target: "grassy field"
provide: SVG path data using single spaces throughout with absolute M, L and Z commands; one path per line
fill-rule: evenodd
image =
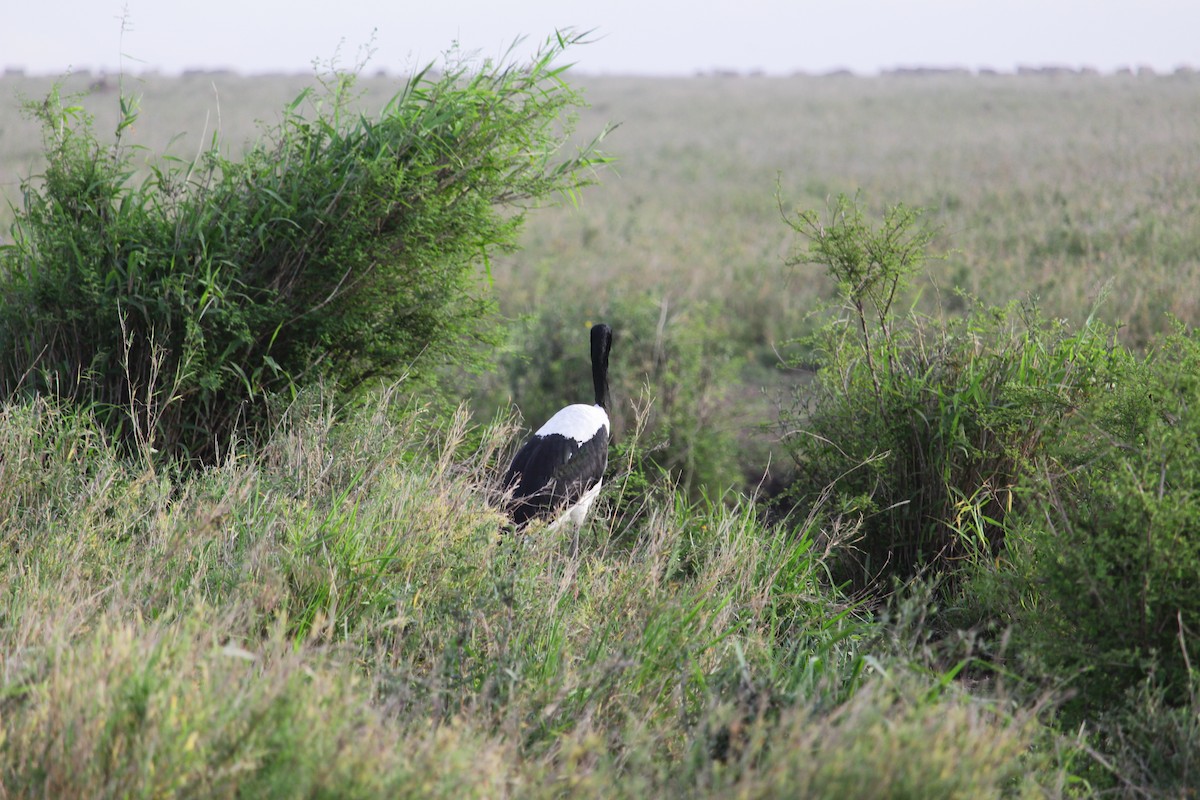
M 1189 796 L 1200 761 L 1199 702 L 1158 693 L 1149 682 L 1103 714 L 1069 705 L 1093 669 L 1021 640 L 1021 625 L 1054 615 L 1013 578 L 1038 574 L 1055 542 L 983 558 L 970 583 L 854 593 L 832 580 L 841 550 L 860 531 L 853 507 L 826 496 L 780 523 L 758 506 L 754 491 L 774 464 L 788 460 L 776 425 L 796 386 L 814 380 L 809 347 L 794 340 L 826 323 L 840 290 L 821 267 L 796 262 L 805 241 L 784 220 L 795 208 L 825 209 L 839 192 L 859 195 L 873 216 L 897 201 L 926 209 L 932 253 L 905 303 L 936 320 L 958 318 L 973 306 L 960 288 L 992 305 L 1034 299 L 1060 334 L 1097 315 L 1135 355 L 1173 326 L 1200 322 L 1200 76 L 573 77 L 591 104 L 579 120 L 579 136 L 616 124 L 602 148 L 616 159 L 577 202 L 530 210 L 519 251 L 495 257 L 489 275 L 509 339 L 495 354 L 494 370 L 446 379 L 458 412 L 444 416 L 421 397 L 386 394 L 352 411 L 317 391 L 296 399 L 263 447 L 234 445 L 221 463 L 197 472 L 129 456 L 86 414 L 35 399 L 0 408 L 0 796 L 847 797 Z M 534 424 L 560 404 L 586 398 L 586 325 L 604 319 L 616 328 L 613 354 L 617 447 L 596 518 L 577 535 L 500 536 L 497 478 L 518 436 L 513 403 Z M 214 139 L 234 155 L 313 80 L 224 74 L 126 78 L 125 90 L 140 95 L 141 114 L 124 143 L 191 161 Z M 1117 344 L 1062 334 L 1043 363 L 1041 330 L 1001 321 L 931 343 L 963 361 L 1004 337 L 1040 381 L 1036 401 L 1074 387 L 1077 373 L 1164 380 L 1200 365 L 1199 347 L 1153 371 L 1104 363 Z M 18 114 L 18 96 L 39 101 L 49 79 L 8 75 L 0 80 L 0 191 L 19 206 L 20 180 L 38 172 L 42 152 L 37 126 Z M 1141 405 L 1114 376 L 1101 407 L 1127 424 L 1137 442 L 1191 431 L 1189 383 L 1179 408 Z M 114 80 L 68 79 L 107 132 L 116 127 L 118 96 Z M 1002 489 L 957 499 L 957 520 L 991 514 Z M 378 108 L 400 84 L 383 76 L 362 77 L 363 108 Z M 1048 532 L 1075 535 L 1062 499 Z M 1153 495 L 1157 467 L 1125 495 Z M 1192 618 L 1178 615 L 1185 662 Z
M 777 180 L 785 206 L 821 207 L 832 194 L 861 192 L 873 207 L 898 201 L 930 209 L 950 255 L 937 272 L 943 293 L 958 285 L 997 303 L 1034 292 L 1051 313 L 1080 319 L 1104 282 L 1115 278 L 1113 318 L 1129 323 L 1132 337 L 1162 329 L 1164 311 L 1195 320 L 1198 192 L 1194 178 L 1200 163 L 1196 124 L 1200 101 L 1194 79 L 979 77 L 876 78 L 870 79 L 819 78 L 585 82 L 597 118 L 624 123 L 610 139 L 619 174 L 587 196 L 580 213 L 532 218 L 527 248 L 499 286 L 506 297 L 538 262 L 553 276 L 577 274 L 597 286 L 627 280 L 683 300 L 720 298 L 734 316 L 763 326 L 751 332 L 765 343 L 789 336 L 813 295 L 823 292 L 810 275 L 779 274 L 781 258 L 792 244 L 778 220 L 773 196 Z
M 972 696 L 939 676 L 941 654 L 902 631 L 918 620 L 903 613 L 891 624 L 868 625 L 822 583 L 821 552 L 809 534 L 787 536 L 765 530 L 747 505 L 687 509 L 664 493 L 624 526 L 600 521 L 579 537 L 497 537 L 498 515 L 486 502 L 510 427 L 491 428 L 476 449 L 463 444 L 463 419 L 432 431 L 420 415 L 390 424 L 386 404 L 337 425 L 319 396 L 299 403 L 268 447 L 184 481 L 120 459 L 86 423 L 39 404 L 7 407 L 0 418 L 4 476 L 0 496 L 6 541 L 0 635 L 5 656 L 0 778 L 9 797 L 121 796 L 410 797 L 878 796 L 987 797 L 1059 794 L 1068 775 L 1054 743 L 1013 695 Z
M 873 208 L 898 201 L 929 209 L 950 255 L 935 271 L 943 295 L 959 286 L 996 303 L 1034 293 L 1051 314 L 1080 320 L 1110 279 L 1115 302 L 1104 312 L 1138 342 L 1165 327 L 1164 314 L 1197 319 L 1200 190 L 1194 178 L 1200 168 L 1200 76 L 930 76 L 654 79 L 580 76 L 574 80 L 592 105 L 580 120 L 580 131 L 592 135 L 607 123 L 620 125 L 604 143 L 616 163 L 575 207 L 544 209 L 530 215 L 522 252 L 493 266 L 503 311 L 517 315 L 560 295 L 587 292 L 601 312 L 612 296 L 649 291 L 680 312 L 691 304 L 718 300 L 740 341 L 766 348 L 795 334 L 813 299 L 829 292 L 814 277 L 781 266 L 794 243 L 777 210 L 776 189 L 787 208 L 821 206 L 837 192 L 860 193 Z M 226 150 L 236 152 L 279 118 L 279 110 L 313 82 L 310 76 L 245 77 L 213 73 L 175 78 L 127 77 L 125 91 L 140 95 L 142 112 L 128 142 L 190 159 L 217 134 Z M 40 100 L 49 88 L 49 79 L 7 76 L 0 83 L 0 185 L 8 202 L 19 202 L 20 177 L 37 172 L 40 146 L 36 125 L 20 118 L 18 97 Z M 98 131 L 113 129 L 117 115 L 117 81 L 111 77 L 81 102 L 96 114 Z M 363 108 L 376 108 L 400 86 L 396 78 L 370 77 L 361 81 Z M 65 85 L 82 91 L 97 80 L 75 75 Z

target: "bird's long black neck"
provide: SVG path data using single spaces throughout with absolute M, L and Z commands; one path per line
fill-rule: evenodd
M 606 410 L 609 402 L 608 382 L 607 378 L 609 354 L 611 348 L 612 334 L 611 330 L 607 325 L 599 324 L 592 328 L 591 335 L 591 356 L 596 405 Z

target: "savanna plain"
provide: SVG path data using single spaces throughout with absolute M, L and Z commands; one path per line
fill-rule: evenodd
M 509 133 L 544 113 L 537 132 L 470 151 L 499 187 L 474 205 L 453 152 L 393 170 L 424 145 L 389 138 L 382 164 L 358 155 L 386 126 L 361 128 L 405 88 L 406 79 L 363 71 L 353 83 L 312 76 L 69 76 L 61 81 L 9 73 L 0 80 L 1 341 L 9 350 L 0 381 L 0 797 L 1196 797 L 1200 773 L 1200 453 L 1200 76 L 1060 74 L 638 78 L 555 72 L 548 63 L 478 86 L 440 106 L 438 90 L 405 94 L 406 123 L 473 146 L 495 108 L 516 103 Z M 587 326 L 612 324 L 613 446 L 602 497 L 580 531 L 506 531 L 499 478 L 524 432 L 568 402 L 590 402 Z M 394 212 L 336 241 L 299 220 L 277 241 L 276 199 L 295 211 L 336 161 L 371 177 L 380 197 L 413 179 Z M 358 278 L 347 267 L 306 295 L 303 269 L 327 263 L 420 264 L 419 278 L 361 278 L 375 304 L 320 318 Z M 246 296 L 309 304 L 303 312 L 219 317 Z M 503 183 L 545 155 L 551 178 L 506 193 Z M 199 212 L 186 199 L 230 179 L 230 195 Z M 214 274 L 249 254 L 256 265 L 220 290 Z M 98 354 L 85 348 L 102 320 L 117 344 Z M 312 324 L 312 344 L 290 348 L 288 331 Z M 83 288 L 68 303 L 46 273 Z M 218 260 L 215 230 L 241 248 Z M 440 308 L 409 325 L 409 305 Z M 551 171 L 581 153 L 567 180 Z M 217 410 L 244 387 L 237 413 Z M 368 203 L 338 219 L 368 220 Z M 236 344 L 214 346 L 216 323 Z M 208 354 L 173 365 L 172 351 Z M 325 363 L 319 376 L 290 364 Z

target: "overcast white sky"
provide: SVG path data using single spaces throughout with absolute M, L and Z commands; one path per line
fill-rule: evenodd
M 897 66 L 957 66 L 1011 70 L 1020 65 L 1092 66 L 1107 72 L 1123 66 L 1149 66 L 1164 72 L 1183 64 L 1200 67 L 1200 0 L 758 0 L 667 2 L 648 0 L 201 0 L 6 0 L 0 32 L 0 67 L 21 67 L 33 73 L 61 74 L 70 68 L 115 71 L 123 60 L 126 70 L 176 72 L 189 68 L 230 68 L 245 72 L 310 71 L 314 60 L 327 61 L 341 48 L 343 66 L 351 66 L 357 50 L 374 38 L 375 53 L 367 69 L 407 70 L 436 59 L 454 41 L 485 56 L 496 56 L 520 34 L 539 42 L 559 28 L 595 29 L 600 41 L 573 53 L 581 72 L 686 75 L 715 69 L 760 70 L 773 74 L 846 68 L 866 74 Z M 122 38 L 120 17 L 126 9 L 129 29 Z

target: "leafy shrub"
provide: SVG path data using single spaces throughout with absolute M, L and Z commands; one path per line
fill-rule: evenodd
M 1073 676 L 1079 693 L 1074 705 L 1079 713 L 1121 706 L 1124 696 L 1145 680 L 1181 701 L 1187 696 L 1191 668 L 1187 648 L 1195 649 L 1200 620 L 1200 454 L 1200 335 L 1180 331 L 1160 342 L 1142 362 L 1131 363 L 1116 376 L 1109 390 L 1098 394 L 1059 430 L 1040 479 L 1032 485 L 1030 510 L 1022 530 L 1028 541 L 1022 549 L 1028 587 L 1019 619 L 1024 635 L 1053 672 Z
M 890 574 L 906 576 L 923 565 L 947 570 L 964 557 L 995 556 L 1003 546 L 1005 517 L 1019 500 L 1013 490 L 1031 468 L 1045 430 L 1102 382 L 1114 352 L 1104 327 L 1092 322 L 1074 334 L 1064 323 L 1045 320 L 1030 306 L 986 307 L 972 300 L 962 317 L 934 318 L 897 309 L 925 259 L 930 233 L 920 226 L 920 213 L 899 205 L 886 210 L 878 230 L 869 225 L 858 202 L 840 196 L 827 223 L 812 211 L 787 220 L 810 244 L 796 261 L 820 264 L 836 282 L 840 305 L 835 317 L 808 341 L 819 367 L 813 380 L 797 387 L 794 403 L 780 419 L 796 470 L 786 501 L 806 511 L 831 494 L 835 513 L 863 517 L 858 552 L 844 576 L 862 585 Z
M 108 428 L 150 449 L 211 460 L 235 430 L 263 422 L 268 395 L 321 377 L 350 394 L 375 379 L 420 378 L 445 362 L 478 363 L 478 341 L 490 340 L 489 301 L 477 266 L 497 250 L 514 246 L 526 204 L 581 187 L 599 159 L 592 146 L 556 162 L 571 127 L 567 112 L 582 100 L 565 82 L 555 60 L 578 38 L 554 37 L 530 65 L 484 63 L 476 72 L 463 65 L 417 74 L 374 118 L 352 112 L 353 77 L 335 75 L 325 97 L 306 92 L 285 109 L 283 121 L 238 163 L 221 154 L 217 142 L 194 164 L 163 157 L 151 163 L 149 176 L 136 182 L 132 149 L 122 144 L 121 133 L 138 118 L 135 104 L 125 98 L 114 144 L 101 144 L 84 113 L 52 96 L 31 109 L 44 126 L 48 165 L 40 180 L 25 183 L 25 204 L 14 227 L 14 243 L 0 252 L 0 394 L 46 393 L 94 405 Z

